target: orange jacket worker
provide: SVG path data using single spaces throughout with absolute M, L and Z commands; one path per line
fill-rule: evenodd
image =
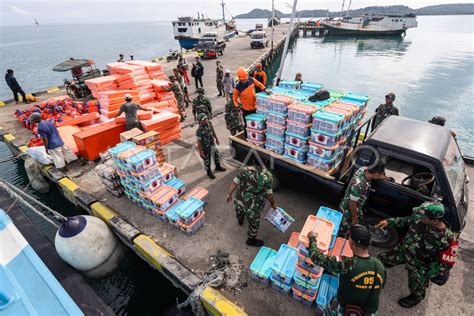
M 262 70 L 262 65 L 261 63 L 257 63 L 255 67 L 256 68 L 254 73 L 252 77 L 261 83 L 265 86 L 266 86 L 267 80 L 267 76 L 265 72 L 265 71 Z M 257 93 L 261 92 L 263 90 L 257 87 L 255 89 Z
M 234 89 L 233 100 L 235 106 L 239 108 L 239 98 L 242 105 L 243 118 L 245 119 L 246 116 L 252 114 L 256 112 L 256 99 L 255 86 L 268 93 L 270 92 L 266 89 L 264 85 L 257 80 L 253 78 L 249 78 L 247 72 L 244 68 L 240 67 L 237 71 L 237 76 L 239 81 Z

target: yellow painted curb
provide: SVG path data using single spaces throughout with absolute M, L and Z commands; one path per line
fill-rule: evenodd
M 173 256 L 161 247 L 153 240 L 148 236 L 141 234 L 133 240 L 134 245 L 137 252 L 143 256 L 147 261 L 161 271 L 161 264 L 165 258 L 171 257 Z
M 112 218 L 118 215 L 117 213 L 110 208 L 99 202 L 94 202 L 96 203 L 91 204 L 90 208 L 91 208 L 92 215 L 96 216 L 108 223 Z
M 0 101 L 0 107 L 6 106 L 4 105 L 6 104 L 2 101 Z
M 51 93 L 61 90 L 57 87 L 53 87 L 49 89 L 47 89 L 47 93 Z
M 15 139 L 17 138 L 11 134 L 6 134 L 3 136 L 5 141 L 10 142 Z
M 217 316 L 244 315 L 248 315 L 243 309 L 239 307 L 218 291 L 208 286 L 203 291 L 201 294 L 201 300 L 207 311 L 213 315 Z
M 74 182 L 68 178 L 64 177 L 58 181 L 58 183 L 67 199 L 76 204 L 75 196 L 74 195 L 74 191 L 80 187 Z
M 50 166 L 46 166 L 41 169 L 41 172 L 43 176 L 48 177 L 48 172 L 50 168 L 51 170 L 52 166 L 48 165 Z
M 29 147 L 24 145 L 22 146 L 20 146 L 19 149 L 20 152 L 25 153 L 28 149 Z

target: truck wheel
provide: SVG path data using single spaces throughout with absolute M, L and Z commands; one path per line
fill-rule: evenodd
M 375 226 L 381 219 L 380 217 L 372 216 L 367 216 L 365 219 L 365 226 L 369 229 L 371 237 L 371 244 L 376 247 L 386 249 L 391 249 L 399 243 L 399 235 L 397 229 L 392 227 L 384 229 L 376 229 Z

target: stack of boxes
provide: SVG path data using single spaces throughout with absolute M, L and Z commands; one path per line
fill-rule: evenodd
M 282 155 L 285 151 L 285 133 L 287 128 L 288 106 L 293 103 L 294 99 L 285 95 L 281 95 L 275 93 L 268 97 L 268 107 L 267 132 L 266 148 L 278 154 Z
M 348 97 L 343 97 L 325 107 L 324 109 L 320 110 L 313 114 L 313 122 L 311 132 L 311 140 L 309 146 L 308 164 L 329 173 L 336 168 L 341 160 L 346 139 L 351 133 L 361 122 L 366 111 L 366 107 L 369 97 L 359 95 L 355 98 L 349 97 L 353 94 L 348 94 Z
M 119 197 L 124 193 L 123 188 L 120 182 L 120 179 L 115 168 L 112 160 L 107 160 L 107 161 L 98 165 L 95 170 L 101 181 L 105 186 L 108 191 L 115 196 Z
M 208 198 L 208 191 L 202 188 L 196 188 L 186 195 L 186 183 L 180 179 L 176 177 L 176 168 L 164 162 L 164 156 L 161 147 L 158 132 L 151 131 L 133 137 L 131 142 L 127 141 L 120 144 L 109 150 L 113 162 L 121 183 L 128 198 L 145 209 L 152 215 L 175 226 L 187 234 L 192 234 L 205 224 L 205 213 L 203 208 Z
M 260 114 L 250 114 L 245 117 L 246 123 L 246 128 L 247 140 L 252 143 L 256 145 L 261 147 L 265 147 L 265 142 L 266 120 L 267 120 L 265 116 Z
M 266 131 L 263 137 L 260 129 L 258 133 L 251 130 L 251 137 L 247 136 L 248 140 L 261 146 L 265 136 L 265 148 L 273 152 L 291 159 L 299 163 L 306 163 L 327 173 L 333 172 L 341 160 L 346 139 L 355 128 L 360 125 L 364 115 L 367 111 L 368 96 L 353 93 L 343 94 L 330 90 L 331 97 L 326 100 L 312 102 L 308 99 L 324 86 L 309 82 L 301 83 L 297 81 L 281 81 L 280 85 L 271 89 L 271 96 L 262 91 L 256 95 L 256 102 L 257 114 L 266 118 Z
M 309 215 L 300 233 L 293 232 L 288 244 L 281 245 L 278 252 L 267 247 L 262 247 L 250 267 L 252 278 L 263 284 L 269 284 L 277 290 L 286 294 L 292 292 L 295 299 L 310 307 L 315 301 L 320 310 L 324 310 L 337 292 L 338 282 L 338 277 L 322 273 L 323 269 L 313 263 L 309 256 L 309 240 L 307 236 L 310 231 L 317 232 L 317 248 L 323 253 L 334 256 L 353 256 L 348 241 L 337 236 L 342 219 L 342 214 L 336 211 L 323 206 L 318 211 L 316 215 Z
M 285 140 L 285 156 L 301 163 L 305 163 L 307 158 L 309 135 L 310 137 L 311 119 L 312 114 L 316 111 L 315 107 L 299 103 L 294 103 L 288 107 L 288 113 L 287 128 Z

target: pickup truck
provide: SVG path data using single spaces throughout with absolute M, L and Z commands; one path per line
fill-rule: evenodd
M 399 238 L 404 232 L 390 228 L 382 230 L 375 228 L 375 223 L 384 218 L 410 216 L 412 209 L 426 201 L 438 200 L 444 204 L 446 209 L 445 219 L 455 233 L 459 233 L 465 227 L 469 196 L 467 183 L 468 179 L 462 155 L 455 139 L 448 128 L 399 116 L 390 116 L 372 131 L 373 116 L 348 136 L 339 166 L 329 174 L 308 165 L 299 163 L 246 141 L 244 132 L 230 137 L 231 153 L 236 160 L 244 161 L 254 154 L 274 175 L 274 185 L 278 186 L 279 180 L 284 178 L 285 182 L 293 187 L 301 186 L 312 192 L 318 200 L 324 200 L 337 207 L 352 176 L 358 168 L 382 161 L 386 167 L 386 174 L 391 180 L 373 181 L 371 191 L 365 207 L 365 219 L 372 236 L 374 246 L 382 248 L 391 248 L 399 242 Z
M 195 47 L 195 49 L 200 57 L 205 59 L 208 58 L 218 58 L 219 55 L 223 55 L 224 51 L 226 47 L 226 43 L 224 42 L 218 42 L 213 40 L 201 39 Z
M 253 31 L 250 35 L 250 44 L 251 48 L 263 48 L 268 46 L 268 43 L 269 39 L 264 31 Z

